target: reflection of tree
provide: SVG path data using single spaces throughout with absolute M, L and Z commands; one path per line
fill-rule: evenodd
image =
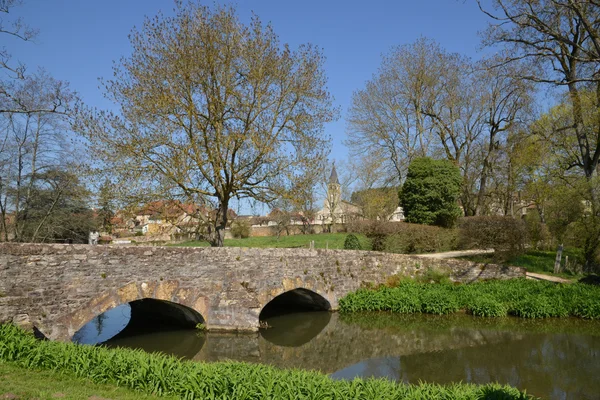
M 93 322 L 95 326 L 97 333 L 98 336 L 101 336 L 102 332 L 103 332 L 104 324 L 106 317 L 105 313 L 103 313 L 94 318 Z
M 596 337 L 546 334 L 547 335 L 529 335 L 521 340 L 498 344 L 490 344 L 481 346 L 404 356 L 399 357 L 403 367 L 399 376 L 401 380 L 413 383 L 420 381 L 447 383 L 459 381 L 477 383 L 497 382 L 512 385 L 522 389 L 526 389 L 528 393 L 545 398 L 556 396 L 566 399 L 590 398 L 590 394 L 600 392 L 600 383 L 596 380 L 600 373 L 600 363 L 590 363 L 600 347 L 600 339 Z

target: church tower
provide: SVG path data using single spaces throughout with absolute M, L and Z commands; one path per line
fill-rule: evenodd
M 341 185 L 340 185 L 336 169 L 334 163 L 333 165 L 331 173 L 328 184 L 327 199 L 326 203 L 330 213 L 334 214 L 341 211 L 340 207 L 341 197 Z

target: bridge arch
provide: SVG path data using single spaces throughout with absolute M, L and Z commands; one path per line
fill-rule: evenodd
M 259 315 L 259 320 L 262 321 L 271 317 L 283 314 L 306 311 L 331 311 L 332 307 L 330 301 L 324 296 L 313 290 L 302 287 L 298 287 L 290 290 L 283 290 L 263 305 Z
M 128 303 L 131 308 L 131 315 L 129 325 L 141 326 L 154 324 L 171 325 L 177 327 L 193 327 L 200 323 L 207 323 L 208 307 L 209 300 L 195 289 L 180 287 L 180 282 L 176 280 L 159 280 L 157 281 L 131 282 L 115 290 L 110 290 L 95 297 L 77 310 L 62 318 L 69 332 L 59 335 L 68 340 L 72 339 L 75 334 L 93 319 L 109 310 Z

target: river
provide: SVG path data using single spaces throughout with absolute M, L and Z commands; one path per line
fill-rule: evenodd
M 326 312 L 304 312 L 273 317 L 267 320 L 270 327 L 254 334 L 206 333 L 194 329 L 180 330 L 163 329 L 156 332 L 137 332 L 129 328 L 118 334 L 129 321 L 129 306 L 120 306 L 93 320 L 75 335 L 74 341 L 90 344 L 102 343 L 109 347 L 128 347 L 161 352 L 196 361 L 234 360 L 268 364 L 284 368 L 314 369 L 329 374 L 335 379 L 351 379 L 355 377 L 382 377 L 407 383 L 430 382 L 445 384 L 459 381 L 479 384 L 493 382 L 511 385 L 545 399 L 600 399 L 600 321 L 587 321 L 576 319 L 527 320 L 514 318 L 486 319 L 460 314 L 448 316 L 414 315 L 399 315 L 376 313 L 344 315 Z

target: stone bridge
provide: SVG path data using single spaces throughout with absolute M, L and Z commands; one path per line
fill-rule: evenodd
M 266 312 L 268 307 L 286 308 L 295 304 L 307 309 L 337 309 L 339 299 L 366 284 L 383 284 L 391 275 L 416 276 L 434 268 L 445 273 L 453 280 L 465 282 L 481 279 L 524 277 L 526 272 L 520 268 L 478 264 L 461 260 L 427 259 L 412 256 L 374 252 L 339 250 L 157 247 L 0 243 L 0 322 L 13 322 L 34 327 L 49 339 L 68 341 L 83 326 L 96 316 L 120 304 L 131 303 L 133 321 L 135 309 L 147 317 L 147 323 L 183 321 L 192 326 L 201 322 L 211 331 L 257 331 L 260 325 L 261 312 Z

